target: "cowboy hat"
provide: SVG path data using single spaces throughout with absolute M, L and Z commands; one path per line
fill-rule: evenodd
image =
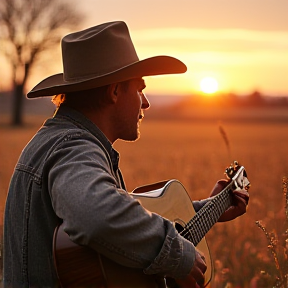
M 157 56 L 149 58 L 143 60 L 139 60 L 132 42 L 126 22 L 116 21 L 106 23 L 81 31 L 70 34 L 66 36 L 62 39 L 62 51 L 63 73 L 53 75 L 45 79 L 36 85 L 27 95 L 28 98 L 33 98 L 47 96 L 52 96 L 58 94 L 64 94 L 70 92 L 86 90 L 139 77 L 157 75 L 179 73 L 184 73 L 187 69 L 184 63 L 175 58 L 167 56 Z

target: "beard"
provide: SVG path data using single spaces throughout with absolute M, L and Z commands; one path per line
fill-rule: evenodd
M 140 126 L 141 120 L 139 120 L 136 125 L 132 125 L 128 128 L 124 130 L 122 134 L 119 138 L 120 139 L 124 141 L 132 142 L 137 140 L 139 139 L 141 135 L 140 130 Z

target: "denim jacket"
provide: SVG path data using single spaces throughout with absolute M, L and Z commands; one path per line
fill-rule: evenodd
M 195 247 L 176 232 L 172 222 L 144 209 L 137 200 L 133 199 L 126 190 L 118 165 L 119 156 L 103 133 L 91 122 L 80 113 L 62 105 L 52 119 L 47 120 L 23 150 L 12 177 L 6 202 L 4 226 L 4 287 L 58 287 L 58 281 L 53 263 L 52 248 L 53 233 L 56 226 L 63 221 L 63 226 L 72 241 L 81 245 L 86 245 L 116 262 L 122 265 L 140 269 L 147 274 L 155 274 L 168 275 L 174 278 L 183 278 L 191 271 L 195 258 Z

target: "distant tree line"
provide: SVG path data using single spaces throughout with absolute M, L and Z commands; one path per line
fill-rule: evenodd
M 239 95 L 232 93 L 219 93 L 212 96 L 192 95 L 188 100 L 190 104 L 198 106 L 206 105 L 221 106 L 223 107 L 228 106 L 251 106 L 255 107 L 260 106 L 288 106 L 288 96 L 274 96 L 264 95 L 257 91 L 255 91 L 250 94 L 246 95 Z

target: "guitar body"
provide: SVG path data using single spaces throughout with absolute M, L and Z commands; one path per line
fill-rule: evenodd
M 87 247 L 80 246 L 72 242 L 61 226 L 56 228 L 54 235 L 53 247 L 54 261 L 58 276 L 62 287 L 71 287 L 124 288 L 155 288 L 162 288 L 166 287 L 164 279 L 159 279 L 153 276 L 145 275 L 141 270 L 129 268 L 120 265 L 99 254 L 93 250 Z M 174 222 L 179 232 L 192 217 L 196 214 L 191 199 L 182 184 L 179 181 L 171 180 L 138 188 L 133 191 L 131 195 L 140 201 L 143 206 L 150 211 L 158 214 Z M 196 247 L 205 255 L 207 263 L 207 270 L 205 274 L 205 285 L 207 285 L 211 279 L 212 275 L 212 266 L 209 251 L 204 237 Z
M 187 192 L 182 183 L 177 180 L 169 180 L 169 181 L 153 184 L 156 185 L 164 185 L 163 187 L 149 192 L 145 192 L 145 190 L 149 191 L 150 185 L 137 188 L 132 192 L 133 197 L 139 200 L 144 207 L 149 211 L 154 212 L 171 221 L 174 222 L 179 233 L 182 229 L 190 219 L 194 217 L 196 213 L 193 206 L 192 202 Z M 204 254 L 206 259 L 207 269 L 205 275 L 205 287 L 211 280 L 213 272 L 212 261 L 210 257 L 209 249 L 206 241 L 204 236 L 196 247 Z M 153 192 L 156 191 L 157 193 Z
M 87 247 L 78 245 L 72 242 L 64 231 L 60 225 L 55 231 L 54 236 L 54 263 L 60 283 L 63 288 L 115 288 L 143 288 L 164 288 L 165 286 L 163 279 L 157 279 L 153 276 L 144 275 L 141 269 L 133 269 L 122 266 L 101 255 L 95 251 Z M 160 285 L 156 284 L 159 280 Z

